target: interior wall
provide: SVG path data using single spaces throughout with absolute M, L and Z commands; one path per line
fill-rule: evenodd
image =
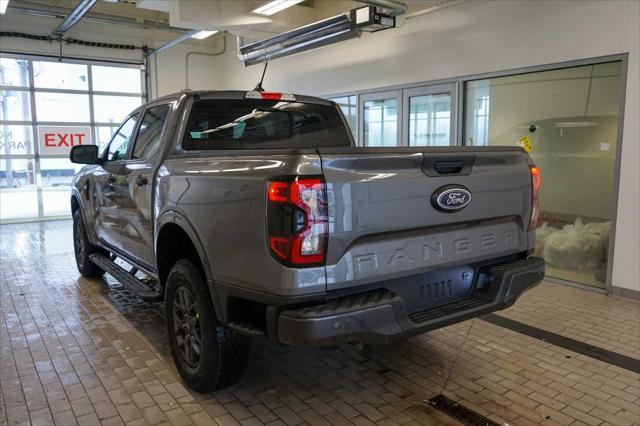
M 149 64 L 150 70 L 150 99 L 186 89 L 198 90 L 203 89 L 215 90 L 225 88 L 216 66 L 216 55 L 224 49 L 224 34 L 212 36 L 212 39 L 207 46 L 203 46 L 189 43 L 179 44 L 152 56 Z
M 640 158 L 639 100 L 640 2 L 632 0 L 588 1 L 476 1 L 408 20 L 397 29 L 371 34 L 302 54 L 272 61 L 265 79 L 265 87 L 269 90 L 321 95 L 344 93 L 393 85 L 450 78 L 623 53 L 629 53 L 618 205 L 612 285 L 640 291 L 639 231 L 640 204 L 638 162 Z M 245 90 L 254 86 L 262 70 L 262 66 L 243 67 L 235 55 L 235 48 L 230 48 L 216 63 L 224 88 Z
M 629 0 L 627 11 L 625 46 L 629 54 L 627 78 L 622 150 L 617 215 L 617 229 L 614 248 L 613 285 L 634 290 L 640 290 L 640 264 L 639 260 L 640 254 L 640 169 L 638 165 L 640 160 L 640 2 Z
M 313 51 L 272 61 L 266 80 L 270 89 L 319 94 L 332 94 L 416 82 L 449 78 L 624 52 L 626 44 L 626 25 L 629 9 L 634 7 L 635 0 L 590 1 L 499 1 L 473 0 L 458 6 L 417 17 L 403 23 L 402 18 L 397 18 L 401 28 L 370 34 Z M 235 49 L 229 49 L 222 64 L 226 86 L 233 88 L 244 88 L 260 74 L 262 67 L 258 65 L 246 68 L 235 58 Z

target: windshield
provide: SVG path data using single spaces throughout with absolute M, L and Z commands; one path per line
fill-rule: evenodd
M 188 122 L 182 145 L 184 150 L 224 150 L 293 148 L 300 149 L 322 147 L 349 147 L 351 142 L 341 115 L 335 106 L 295 102 L 283 102 L 275 100 L 247 99 L 217 99 L 195 101 Z

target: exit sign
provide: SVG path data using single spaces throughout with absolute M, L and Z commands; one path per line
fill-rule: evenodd
M 38 126 L 38 137 L 40 152 L 40 156 L 68 155 L 73 146 L 84 145 L 88 145 L 92 144 L 90 126 L 79 126 L 75 127 L 63 126 Z

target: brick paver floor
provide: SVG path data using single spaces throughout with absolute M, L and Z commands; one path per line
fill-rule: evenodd
M 0 424 L 116 425 L 121 424 L 229 425 L 238 424 L 459 424 L 424 402 L 440 393 L 501 424 L 518 425 L 545 424 L 640 424 L 640 375 L 479 319 L 441 329 L 386 347 L 360 347 L 347 345 L 329 349 L 290 348 L 262 339 L 254 340 L 248 372 L 236 386 L 207 395 L 190 392 L 180 381 L 169 353 L 161 305 L 142 302 L 110 278 L 105 281 L 80 278 L 74 263 L 70 221 L 0 226 Z M 513 307 L 498 314 L 637 359 L 640 353 L 640 304 L 546 282 L 528 293 Z

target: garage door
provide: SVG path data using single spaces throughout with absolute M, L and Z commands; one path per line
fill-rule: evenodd
M 42 218 L 66 217 L 70 215 L 69 188 L 73 175 L 79 167 L 68 160 L 68 152 L 73 145 L 92 143 L 104 147 L 125 115 L 143 102 L 143 83 L 140 64 L 121 64 L 80 61 L 68 61 L 31 57 L 4 57 L 0 58 L 0 222 L 11 222 Z

